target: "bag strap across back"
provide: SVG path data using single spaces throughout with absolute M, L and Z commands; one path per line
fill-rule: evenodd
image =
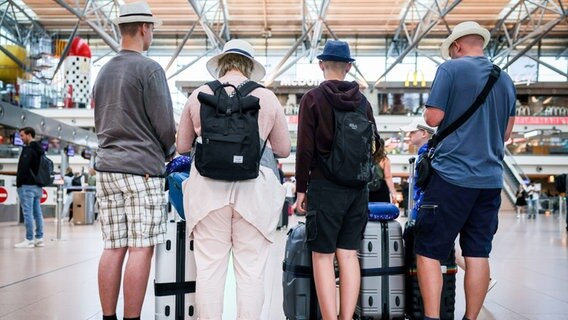
M 464 114 L 463 114 L 456 120 L 451 124 L 440 132 L 438 132 L 432 136 L 428 144 L 429 149 L 435 148 L 437 144 L 460 127 L 464 123 L 474 114 L 485 101 L 487 96 L 500 76 L 501 69 L 497 65 L 493 64 L 492 70 L 485 86 L 481 92 L 477 97 L 473 103 Z

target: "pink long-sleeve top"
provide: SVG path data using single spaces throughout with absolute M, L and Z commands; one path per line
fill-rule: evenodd
M 184 208 L 188 235 L 192 232 L 195 225 L 210 212 L 228 205 L 232 207 L 248 222 L 257 228 L 269 241 L 273 241 L 273 235 L 284 200 L 285 191 L 271 168 L 260 166 L 259 178 L 235 182 L 216 180 L 201 176 L 193 164 L 190 176 L 183 185 L 184 199 Z M 264 88 L 257 88 L 250 93 L 259 99 L 261 108 L 258 116 L 260 137 L 264 140 L 268 138 L 266 149 L 270 148 L 277 157 L 287 157 L 290 153 L 291 145 L 287 122 L 282 107 L 273 92 Z M 188 99 L 181 116 L 177 138 L 177 151 L 182 154 L 191 151 L 193 141 L 201 134 L 200 104 L 197 98 L 199 92 L 214 94 L 208 86 L 204 85 L 195 90 Z M 218 79 L 222 83 L 229 83 L 236 86 L 248 79 L 241 74 L 233 71 Z M 228 88 L 226 92 L 231 93 L 232 88 Z
M 290 153 L 291 143 L 287 123 L 282 106 L 272 91 L 262 88 L 257 88 L 250 94 L 259 98 L 261 108 L 259 114 L 259 129 L 261 138 L 264 140 L 268 137 L 267 149 L 269 146 L 277 157 L 287 157 Z M 179 154 L 191 151 L 193 141 L 196 137 L 201 135 L 200 104 L 197 98 L 199 92 L 203 92 L 209 94 L 214 94 L 207 84 L 196 89 L 190 96 L 186 104 L 182 113 L 177 136 L 177 150 Z M 230 72 L 218 80 L 222 83 L 229 83 L 236 86 L 248 79 L 237 72 Z M 228 87 L 227 92 L 230 93 L 233 89 Z

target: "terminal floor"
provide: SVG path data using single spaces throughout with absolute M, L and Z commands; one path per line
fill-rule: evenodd
M 48 319 L 74 320 L 101 319 L 97 287 L 97 266 L 102 247 L 99 225 L 79 226 L 63 223 L 61 240 L 56 241 L 56 225 L 54 219 L 45 219 L 45 248 L 15 249 L 13 244 L 24 239 L 24 227 L 14 222 L 0 223 L 0 320 Z M 518 219 L 510 212 L 502 212 L 500 216 L 499 230 L 495 238 L 491 259 L 492 277 L 499 282 L 488 295 L 479 319 L 516 319 L 551 320 L 568 319 L 568 249 L 565 216 L 553 215 L 539 215 L 536 220 Z M 278 231 L 277 240 L 273 246 L 267 272 L 265 308 L 262 319 L 284 319 L 282 308 L 281 266 L 286 236 L 286 231 Z M 225 292 L 225 311 L 223 319 L 236 319 L 235 286 L 231 270 Z M 464 311 L 463 273 L 460 269 L 458 273 L 458 283 L 456 309 L 456 319 L 461 319 Z M 154 299 L 151 279 L 147 292 L 141 319 L 153 319 Z M 122 304 L 119 304 L 118 316 L 122 316 Z M 293 216 L 290 221 L 292 226 L 298 220 Z

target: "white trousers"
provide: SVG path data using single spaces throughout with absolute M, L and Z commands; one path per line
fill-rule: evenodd
M 237 319 L 245 320 L 256 320 L 260 318 L 264 301 L 264 281 L 266 264 L 269 254 L 270 242 L 253 226 L 241 217 L 241 215 L 230 207 L 228 206 L 211 212 L 197 224 L 193 230 L 193 234 L 195 242 L 195 257 L 197 269 L 196 292 L 197 315 L 199 320 L 222 320 L 224 290 L 229 260 L 229 256 L 232 252 L 237 292 Z

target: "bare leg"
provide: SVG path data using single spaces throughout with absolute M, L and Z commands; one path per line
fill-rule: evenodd
M 359 293 L 360 285 L 360 268 L 356 250 L 337 249 L 336 251 L 337 259 L 339 264 L 340 278 L 340 303 L 339 320 L 352 320 Z
M 486 295 L 488 287 L 490 270 L 488 260 L 487 258 L 479 258 L 467 257 L 465 258 L 467 269 L 465 276 L 464 284 L 466 299 L 466 312 L 465 314 L 467 318 L 473 320 L 477 319 Z
M 124 290 L 124 318 L 131 318 L 138 317 L 140 316 L 148 282 L 149 275 L 154 247 L 134 248 L 129 248 L 128 252 L 129 252 L 125 270 L 123 292 Z
M 417 272 L 420 290 L 424 304 L 424 315 L 433 318 L 440 318 L 440 305 L 443 282 L 440 263 L 438 260 L 432 259 L 421 255 L 417 255 Z
M 116 249 L 105 249 L 102 254 L 98 268 L 98 278 L 99 294 L 103 315 L 111 315 L 116 314 L 116 309 L 120 288 L 122 272 L 122 267 L 127 248 L 120 248 Z
M 464 257 L 462 255 L 461 249 L 459 245 L 455 247 L 455 260 L 457 265 L 464 271 L 466 271 L 466 266 Z
M 337 320 L 336 293 L 336 287 L 334 267 L 334 253 L 329 254 L 314 252 L 312 252 L 313 267 L 316 290 L 320 308 L 322 313 L 322 320 Z

